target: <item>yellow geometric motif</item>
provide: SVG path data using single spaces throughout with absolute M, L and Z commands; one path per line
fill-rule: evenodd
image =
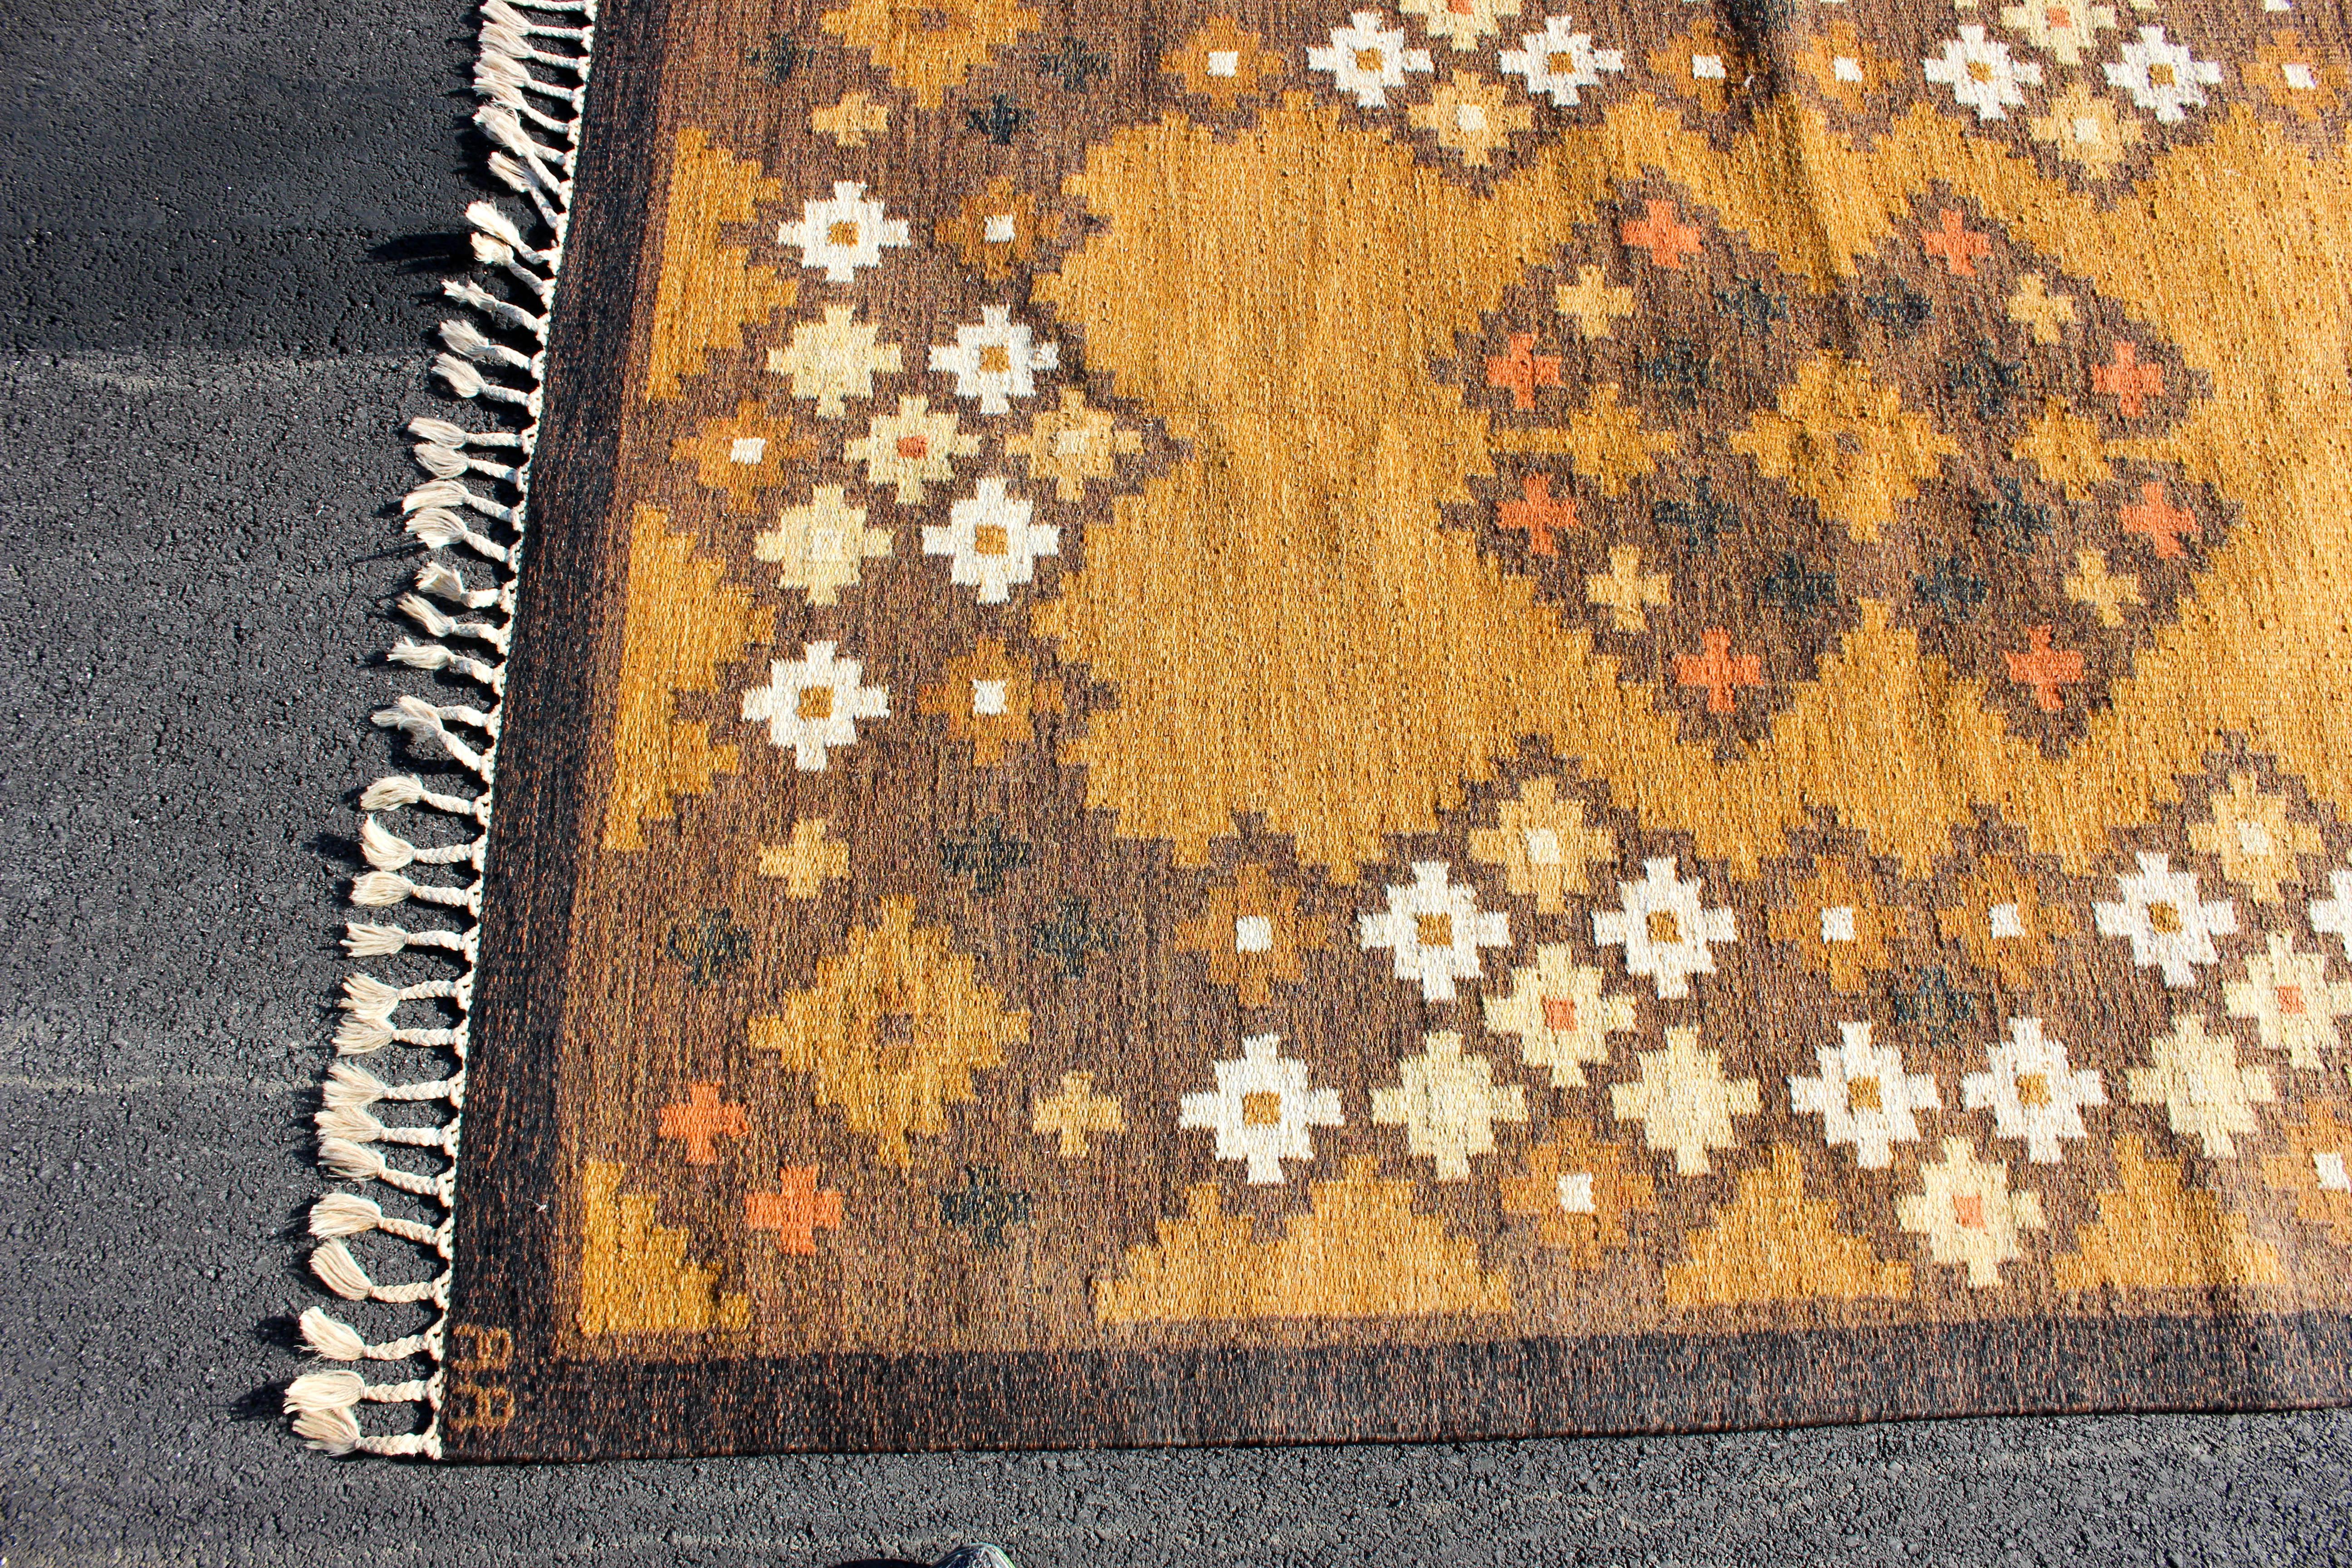
M 869 139 L 887 131 L 890 113 L 889 104 L 874 100 L 862 91 L 851 91 L 832 106 L 813 109 L 808 116 L 812 129 L 828 136 L 842 147 L 864 147 Z
M 823 29 L 861 48 L 925 110 L 939 108 L 946 89 L 961 86 L 971 68 L 987 65 L 999 50 L 1038 26 L 1038 14 L 1010 0 L 851 0 L 846 8 L 822 14 Z
M 1777 412 L 1759 412 L 1727 441 L 1730 448 L 1751 456 L 1761 471 L 1815 500 L 1828 519 L 1843 523 L 1855 542 L 1875 542 L 1880 530 L 1938 468 L 1942 458 L 1958 454 L 1958 446 L 1923 416 L 1904 409 L 1897 391 L 1878 382 L 1860 363 L 1824 353 L 1804 363 L 1795 384 L 1780 392 Z
M 683 380 L 703 373 L 709 353 L 730 354 L 740 351 L 742 325 L 761 322 L 796 300 L 797 283 L 767 265 L 750 265 L 748 247 L 718 243 L 720 225 L 750 222 L 761 204 L 780 198 L 782 183 L 763 178 L 759 164 L 711 144 L 702 130 L 689 126 L 680 132 L 670 174 L 652 326 L 646 396 L 653 402 L 675 396 Z
M 1007 455 L 1023 458 L 1033 474 L 1055 480 L 1057 498 L 1065 502 L 1082 500 L 1088 479 L 1108 479 L 1116 474 L 1118 457 L 1140 453 L 1143 445 L 1140 433 L 1120 426 L 1112 413 L 1088 405 L 1081 388 L 1061 387 L 1059 410 L 1042 411 L 1033 416 L 1027 432 L 1005 440 Z
M 1003 1011 L 994 990 L 976 980 L 974 960 L 951 949 L 944 931 L 913 927 L 913 900 L 894 898 L 880 902 L 877 924 L 852 931 L 841 952 L 819 963 L 814 987 L 785 997 L 781 1016 L 753 1016 L 748 1040 L 753 1050 L 776 1052 L 781 1068 L 811 1076 L 816 1104 L 839 1108 L 850 1127 L 875 1139 L 877 1159 L 899 1167 L 910 1163 L 908 1132 L 935 1136 L 945 1131 L 944 1107 L 972 1099 L 971 1072 L 1002 1065 L 1003 1046 L 1028 1038 L 1028 1014 Z
M 1725 1306 L 1811 1299 L 1909 1298 L 1913 1289 L 1910 1266 L 1881 1260 L 1866 1238 L 1838 1231 L 1834 1202 L 1806 1197 L 1800 1157 L 1792 1147 L 1775 1146 L 1769 1166 L 1742 1175 L 1736 1196 L 1706 1230 L 1691 1235 L 1685 1258 L 1664 1270 L 1666 1300 L 1678 1307 Z
M 1503 1213 L 1535 1218 L 1538 1242 L 1548 1249 L 1565 1252 L 1571 1268 L 1595 1268 L 1607 1252 L 1625 1246 L 1629 1238 L 1627 1217 L 1631 1211 L 1654 1208 L 1654 1184 L 1648 1172 L 1628 1163 L 1614 1145 L 1587 1138 L 1572 1129 L 1556 1126 L 1549 1136 L 1528 1151 L 1526 1173 L 1500 1181 Z
M 619 1162 L 589 1162 L 583 1178 L 584 1217 L 581 1259 L 581 1302 L 575 1321 L 585 1335 L 740 1330 L 749 1325 L 748 1296 L 732 1292 L 713 1300 L 719 1268 L 694 1263 L 686 1257 L 688 1231 L 655 1225 L 659 1200 L 646 1195 L 615 1196 L 629 1167 Z
M 2055 1280 L 2062 1290 L 2087 1290 L 2103 1285 L 2135 1289 L 2284 1284 L 2285 1276 L 2274 1249 L 2251 1235 L 2246 1220 L 2223 1209 L 2218 1194 L 2184 1187 L 2179 1163 L 2147 1153 L 2138 1137 L 2126 1134 L 2115 1142 L 2119 1186 L 2100 1193 L 2098 1218 L 2077 1232 L 2075 1251 L 2055 1259 Z
M 1512 1307 L 1508 1276 L 1481 1271 L 1476 1243 L 1452 1237 L 1438 1218 L 1412 1212 L 1412 1183 L 1378 1178 L 1371 1160 L 1350 1159 L 1345 1179 L 1311 1184 L 1312 1213 L 1290 1216 L 1281 1243 L 1256 1243 L 1249 1218 L 1224 1215 L 1220 1190 L 1212 1184 L 1188 1188 L 1186 1217 L 1159 1222 L 1159 1245 L 1129 1247 L 1123 1278 L 1097 1277 L 1094 1282 L 1097 1318 L 1103 1323 L 1287 1318 L 1345 1318 L 1446 1313 L 1507 1314 Z
M 774 611 L 755 605 L 749 591 L 722 583 L 723 563 L 696 558 L 693 534 L 669 531 L 667 513 L 641 504 L 634 510 L 614 746 L 615 762 L 604 819 L 603 847 L 610 851 L 643 849 L 642 823 L 674 816 L 673 795 L 705 793 L 714 773 L 734 773 L 739 752 L 733 743 L 709 744 L 707 722 L 676 718 L 676 691 L 712 689 L 718 667 L 771 636 Z
M 1559 285 L 1555 291 L 1555 303 L 1561 313 L 1575 321 L 1580 336 L 1589 339 L 1612 339 L 1615 321 L 1634 312 L 1634 291 L 1629 287 L 1607 285 L 1603 268 L 1588 264 L 1580 268 L 1576 285 Z
M 1517 797 L 1498 807 L 1496 827 L 1472 831 L 1470 851 L 1479 862 L 1503 868 L 1510 892 L 1536 898 L 1539 912 L 1560 913 L 1567 895 L 1588 893 L 1587 863 L 1615 860 L 1615 834 L 1605 827 L 1586 827 L 1581 800 L 1558 798 L 1558 780 L 1545 776 L 1527 782 Z
M 788 843 L 761 847 L 757 869 L 761 877 L 783 879 L 788 896 L 799 900 L 815 899 L 826 881 L 845 877 L 849 867 L 849 847 L 842 841 L 829 837 L 826 818 L 804 818 L 795 822 Z
M 1105 223 L 1036 292 L 1084 331 L 1091 359 L 1193 452 L 1089 531 L 1085 565 L 1034 623 L 1121 694 L 1066 751 L 1124 836 L 1167 837 L 1188 867 L 1249 811 L 1343 882 L 1386 852 L 1383 835 L 1424 832 L 1524 736 L 1537 733 L 1606 778 L 1621 805 L 1749 874 L 1786 831 L 1827 809 L 1918 874 L 1948 847 L 1948 830 L 1987 805 L 2081 870 L 2116 826 L 2142 823 L 2210 734 L 2235 730 L 2351 807 L 2352 694 L 2335 675 L 2352 650 L 2335 608 L 2352 581 L 2352 179 L 2241 108 L 2157 159 L 2134 200 L 2105 207 L 1924 104 L 1861 147 L 1801 101 L 1770 102 L 1723 149 L 1642 96 L 1541 149 L 1483 196 L 1446 183 L 1388 137 L 1299 97 L 1223 140 L 1175 116 L 1109 136 L 1066 184 Z M 1682 740 L 1648 684 L 1630 681 L 1437 511 L 1488 470 L 1489 423 L 1428 370 L 1628 179 L 1662 175 L 1792 275 L 1830 287 L 1912 221 L 1911 200 L 1938 180 L 2010 235 L 2158 330 L 2212 391 L 2167 436 L 2114 443 L 2112 456 L 2177 465 L 2186 482 L 2215 484 L 2242 514 L 2196 584 L 2062 759 L 2012 738 L 1977 683 L 1957 679 L 1874 603 L 1761 742 L 1727 762 Z M 2151 223 L 2163 211 L 2200 212 L 2197 224 Z
M 1604 496 L 1621 497 L 1632 480 L 1654 471 L 1657 456 L 1677 450 L 1681 438 L 1675 432 L 1649 430 L 1643 426 L 1638 410 L 1623 404 L 1619 384 L 1606 382 L 1596 388 L 1587 405 L 1569 416 L 1565 430 L 1513 428 L 1495 432 L 1490 439 L 1497 449 L 1528 454 L 1556 453 L 1569 455 L 1576 473 L 1599 480 Z
M 1096 1093 L 1091 1072 L 1079 1071 L 1062 1074 L 1058 1093 L 1036 1098 L 1033 1109 L 1033 1131 L 1057 1136 L 1060 1157 L 1066 1159 L 1084 1158 L 1091 1152 L 1090 1134 L 1100 1132 L 1120 1132 L 1126 1131 L 1123 1109 L 1118 1098 Z
M 2095 488 L 2113 478 L 2105 443 L 2092 422 L 2073 413 L 2063 398 L 2046 398 L 2043 412 L 2034 420 L 2026 436 L 2011 447 L 2011 458 L 2034 464 L 2047 482 L 2062 485 L 2070 500 L 2089 500 Z
M 2192 848 L 2218 858 L 2228 879 L 2247 889 L 2258 903 L 2276 903 L 2282 900 L 2282 883 L 2300 888 L 2305 883 L 2298 857 L 2325 853 L 2323 837 L 2314 826 L 2292 818 L 2285 796 L 2258 789 L 2250 774 L 2236 773 L 2230 775 L 2227 788 L 2211 795 L 2208 820 L 2191 825 L 2189 835 Z

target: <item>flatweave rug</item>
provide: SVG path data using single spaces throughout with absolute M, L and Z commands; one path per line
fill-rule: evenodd
M 481 204 L 439 377 L 470 406 L 422 422 L 405 694 L 382 713 L 415 762 L 364 792 L 353 978 L 319 1132 L 331 1173 L 312 1267 L 353 1308 L 303 1318 L 319 1353 L 409 1372 L 306 1373 L 289 1405 L 323 1447 L 458 1458 L 1477 1437 L 2077 1409 L 2240 1409 L 2346 1400 L 2352 1280 L 2352 62 L 2340 14 L 2295 0 L 652 0 L 489 5 L 478 83 L 501 202 Z

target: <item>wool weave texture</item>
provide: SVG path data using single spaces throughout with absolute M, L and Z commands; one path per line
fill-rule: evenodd
M 2352 62 L 2340 13 L 2305 0 L 624 0 L 601 10 L 546 369 L 483 892 L 436 1439 L 450 1458 L 1435 1438 L 1699 1428 L 1940 1414 L 2303 1405 L 2352 1398 Z

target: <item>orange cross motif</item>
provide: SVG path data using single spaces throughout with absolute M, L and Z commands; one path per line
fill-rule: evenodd
M 2161 365 L 2139 363 L 2136 344 L 2128 341 L 2118 341 L 2115 346 L 2115 358 L 2109 364 L 2092 367 L 2092 382 L 2095 392 L 2114 396 L 2120 413 L 2128 417 L 2139 417 L 2143 412 L 2143 399 L 2147 396 L 2162 396 L 2166 382 Z
M 1707 692 L 1706 709 L 1710 713 L 1729 714 L 1735 710 L 1737 688 L 1763 686 L 1760 656 L 1751 655 L 1734 657 L 1729 654 L 1729 635 L 1724 628 L 1708 628 L 1702 635 L 1703 654 L 1676 657 L 1676 679 L 1683 688 L 1705 688 Z
M 720 1085 L 712 1081 L 691 1083 L 688 1102 L 668 1104 L 660 1108 L 659 1134 L 664 1139 L 686 1142 L 688 1162 L 698 1164 L 714 1164 L 718 1156 L 713 1141 L 717 1136 L 747 1137 L 751 1130 L 746 1111 L 740 1104 L 722 1103 L 719 1097 Z
M 1511 390 L 1514 408 L 1529 411 L 1535 407 L 1534 389 L 1538 386 L 1558 387 L 1561 385 L 1561 361 L 1558 356 L 1536 355 L 1531 352 L 1537 340 L 1533 333 L 1511 333 L 1507 355 L 1488 357 L 1486 363 L 1488 385 Z
M 1951 275 L 1962 277 L 1976 277 L 1975 258 L 1990 254 L 1991 242 L 1985 235 L 1966 228 L 1961 214 L 1956 210 L 1947 208 L 1940 211 L 1940 228 L 1923 237 L 1922 245 L 1925 253 L 1943 258 Z
M 1531 553 L 1548 556 L 1556 554 L 1553 533 L 1574 531 L 1578 524 L 1577 504 L 1572 499 L 1558 500 L 1550 494 L 1551 475 L 1538 474 L 1527 477 L 1523 482 L 1524 500 L 1504 503 L 1498 510 L 1498 523 L 1505 528 L 1527 532 Z
M 2032 688 L 2037 707 L 2049 713 L 2062 710 L 2062 694 L 2063 686 L 2083 680 L 2084 658 L 2079 651 L 2056 649 L 2052 647 L 2053 626 L 2046 624 L 2029 628 L 2029 649 L 2025 653 L 2003 652 L 2011 681 Z
M 817 1166 L 782 1166 L 779 1173 L 781 1192 L 750 1194 L 746 1200 L 746 1222 L 751 1229 L 778 1231 L 778 1248 L 789 1254 L 813 1255 L 816 1250 L 814 1231 L 819 1227 L 838 1230 L 843 1223 L 843 1201 L 838 1190 L 817 1190 Z
M 2159 558 L 2175 559 L 2185 553 L 2181 535 L 2202 533 L 2195 515 L 2168 502 L 2163 480 L 2142 484 L 2140 502 L 2120 508 L 2116 516 L 2122 531 L 2147 536 Z
M 1646 218 L 1624 221 L 1620 227 L 1624 244 L 1647 249 L 1654 264 L 1679 270 L 1683 255 L 1696 253 L 1703 247 L 1699 230 L 1678 221 L 1675 205 L 1672 201 L 1653 199 L 1648 203 Z

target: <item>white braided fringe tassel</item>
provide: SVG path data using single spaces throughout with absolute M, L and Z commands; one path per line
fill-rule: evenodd
M 457 969 L 456 975 L 396 984 L 362 971 L 348 976 L 316 1129 L 320 1166 L 341 1183 L 376 1184 L 431 1218 L 405 1218 L 352 1191 L 331 1192 L 312 1206 L 310 1269 L 326 1289 L 349 1300 L 425 1307 L 433 1316 L 422 1331 L 378 1343 L 315 1305 L 299 1320 L 306 1348 L 327 1362 L 427 1363 L 430 1375 L 376 1384 L 343 1366 L 297 1376 L 283 1398 L 295 1432 L 328 1453 L 440 1458 L 443 1341 L 449 1294 L 454 1202 L 485 848 L 492 811 L 499 715 L 545 364 L 547 326 L 561 270 L 595 22 L 596 0 L 484 0 L 474 84 L 484 100 L 473 118 L 495 144 L 489 170 L 530 206 L 521 224 L 488 201 L 467 208 L 478 275 L 444 283 L 444 292 L 473 313 L 443 322 L 434 374 L 448 391 L 503 422 L 488 430 L 423 416 L 411 422 L 416 460 L 431 478 L 404 497 L 404 530 L 429 552 L 397 609 L 425 634 L 390 650 L 391 662 L 479 689 L 471 700 L 442 702 L 405 694 L 373 720 L 457 763 L 472 780 L 448 794 L 406 773 L 378 779 L 362 794 L 361 849 L 369 868 L 352 883 L 351 902 L 436 923 L 352 921 L 343 942 L 354 960 L 383 960 L 405 953 Z M 425 1252 L 432 1272 L 412 1282 L 380 1283 L 351 1245 L 362 1237 L 373 1254 L 391 1237 Z M 433 815 L 459 826 L 458 842 L 423 846 L 385 824 L 402 811 Z M 421 1429 L 380 1434 L 362 1427 L 362 1404 L 423 1405 Z M 384 1078 L 352 1059 L 394 1050 L 411 1069 Z M 439 1121 L 382 1120 L 396 1108 L 427 1110 Z

